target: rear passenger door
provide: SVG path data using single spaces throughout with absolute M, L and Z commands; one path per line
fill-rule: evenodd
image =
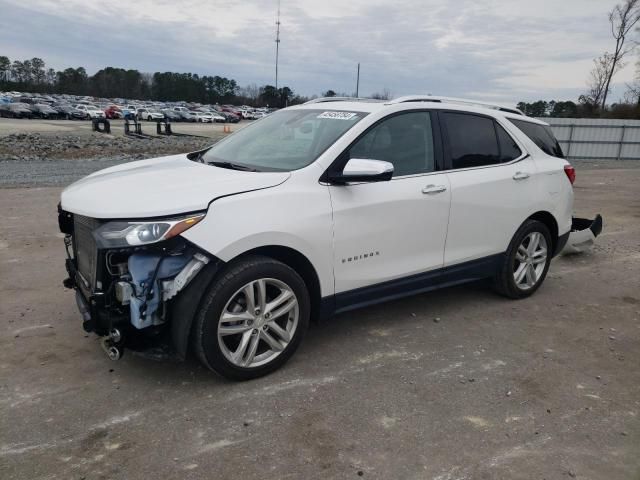
M 449 224 L 444 259 L 445 267 L 487 257 L 505 252 L 516 230 L 531 213 L 531 206 L 535 201 L 537 193 L 535 164 L 525 151 L 500 123 L 492 117 L 478 114 L 445 111 L 439 113 L 443 136 L 447 172 L 452 191 Z

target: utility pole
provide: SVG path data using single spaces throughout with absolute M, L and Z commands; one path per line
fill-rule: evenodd
M 278 62 L 279 54 L 280 32 L 280 0 L 278 0 L 278 8 L 276 26 L 277 26 L 276 37 L 276 51 L 275 74 L 275 84 L 276 92 L 278 89 Z
M 360 97 L 359 96 L 359 86 L 360 68 L 360 63 L 358 63 L 357 66 L 357 74 L 356 93 L 356 98 Z

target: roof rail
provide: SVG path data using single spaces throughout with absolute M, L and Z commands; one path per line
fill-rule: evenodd
M 516 108 L 503 106 L 502 105 L 479 101 L 452 97 L 448 97 L 425 95 L 413 95 L 409 96 L 405 96 L 397 98 L 387 102 L 387 105 L 411 102 L 423 102 L 446 103 L 460 104 L 464 105 L 477 106 L 484 108 L 488 108 L 509 113 L 520 115 L 525 115 L 522 111 Z
M 309 104 L 331 102 L 345 101 L 352 102 L 382 102 L 382 100 L 378 100 L 374 99 L 359 97 L 342 97 L 335 96 L 331 97 L 322 97 L 310 100 L 303 104 Z

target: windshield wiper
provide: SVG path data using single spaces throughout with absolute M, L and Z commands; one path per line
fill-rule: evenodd
M 226 161 L 211 161 L 206 163 L 209 165 L 213 165 L 221 168 L 225 168 L 235 170 L 254 172 L 258 172 L 259 170 L 245 165 L 239 164 L 234 163 Z

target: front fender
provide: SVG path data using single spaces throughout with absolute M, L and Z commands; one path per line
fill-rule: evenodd
M 203 296 L 208 290 L 215 277 L 225 264 L 217 258 L 206 265 L 203 269 L 171 302 L 170 307 L 170 331 L 171 341 L 177 357 L 181 360 L 185 359 L 188 348 L 193 320 L 200 306 Z

